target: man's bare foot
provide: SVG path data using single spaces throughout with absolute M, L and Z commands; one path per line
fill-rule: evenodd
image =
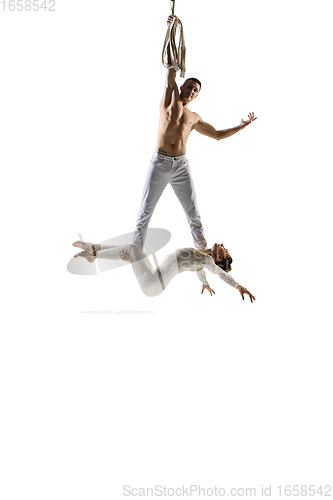
M 129 261 L 129 255 L 128 251 L 125 251 L 121 252 L 120 256 L 122 260 L 127 261 Z
M 72 245 L 76 247 L 80 248 L 88 253 L 88 254 L 95 255 L 97 251 L 101 250 L 101 245 L 97 244 L 90 243 L 88 242 L 77 241 L 72 244 Z
M 81 251 L 83 252 L 79 252 L 73 256 L 75 257 L 73 258 L 82 257 L 83 257 L 87 259 L 90 263 L 94 262 L 94 261 L 97 257 L 93 255 L 91 255 L 85 251 Z

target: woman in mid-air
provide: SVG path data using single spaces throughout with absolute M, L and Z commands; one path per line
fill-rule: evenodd
M 81 248 L 83 251 L 77 253 L 74 257 L 85 257 L 90 263 L 97 259 L 122 259 L 130 262 L 136 277 L 144 294 L 150 297 L 159 295 L 176 275 L 185 271 L 196 271 L 198 278 L 203 284 L 201 294 L 206 288 L 211 295 L 216 293 L 210 287 L 206 278 L 204 269 L 207 269 L 218 276 L 231 286 L 238 289 L 244 301 L 244 294 L 248 294 L 252 303 L 255 298 L 245 287 L 238 284 L 232 277 L 227 274 L 231 269 L 232 258 L 224 245 L 215 243 L 211 249 L 199 250 L 192 248 L 184 248 L 178 249 L 165 257 L 162 263 L 154 270 L 150 261 L 147 256 L 134 245 L 130 244 L 119 246 L 110 246 L 77 241 L 72 245 Z

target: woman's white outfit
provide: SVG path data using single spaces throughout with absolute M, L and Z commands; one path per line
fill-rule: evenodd
M 155 270 L 148 257 L 140 251 L 136 245 L 128 244 L 128 245 L 112 247 L 102 245 L 102 249 L 96 254 L 99 259 L 121 259 L 121 252 L 127 252 L 136 277 L 144 294 L 151 297 L 159 295 L 176 275 L 185 271 L 195 271 L 198 277 L 203 284 L 209 286 L 204 270 L 207 269 L 214 274 L 218 275 L 221 279 L 233 287 L 240 286 L 231 276 L 215 264 L 213 258 L 194 248 L 184 248 L 178 249 L 165 257 L 161 264 Z

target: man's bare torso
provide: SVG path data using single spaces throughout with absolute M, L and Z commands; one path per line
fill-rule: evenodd
M 190 133 L 200 118 L 198 114 L 191 111 L 185 107 L 184 107 L 179 95 L 178 88 L 176 84 L 170 96 L 164 95 L 160 105 L 160 113 L 157 144 L 156 149 L 169 154 L 177 156 L 186 154 L 186 144 Z

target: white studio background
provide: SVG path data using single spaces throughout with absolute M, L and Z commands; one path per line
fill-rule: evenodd
M 236 2 L 176 0 L 176 13 L 183 21 L 187 51 L 187 75 L 202 80 L 202 92 L 191 108 L 217 128 L 230 128 L 252 111 L 259 118 L 242 132 L 219 143 L 193 132 L 187 147 L 207 242 L 224 241 L 234 258 L 233 276 L 258 298 L 255 304 L 242 300 L 239 293 L 213 276 L 207 276 L 216 296 L 200 295 L 201 283 L 189 272 L 175 278 L 162 296 L 152 299 L 143 296 L 129 266 L 94 277 L 70 275 L 65 268 L 74 251 L 71 245 L 81 232 L 85 240 L 98 242 L 134 230 L 145 176 L 156 141 L 158 110 L 165 74 L 160 57 L 169 9 L 167 1 L 123 2 L 56 0 L 55 12 L 0 11 L 1 165 L 3 326 L 1 336 L 2 499 L 99 499 L 123 498 L 123 484 L 133 487 L 197 485 L 208 487 L 256 487 L 259 497 L 261 485 L 332 484 L 331 322 L 331 189 L 330 185 L 332 96 L 331 57 L 332 40 L 329 2 L 240 0 Z M 150 224 L 172 232 L 170 243 L 156 254 L 159 261 L 176 248 L 193 245 L 187 222 L 171 188 L 166 188 Z

